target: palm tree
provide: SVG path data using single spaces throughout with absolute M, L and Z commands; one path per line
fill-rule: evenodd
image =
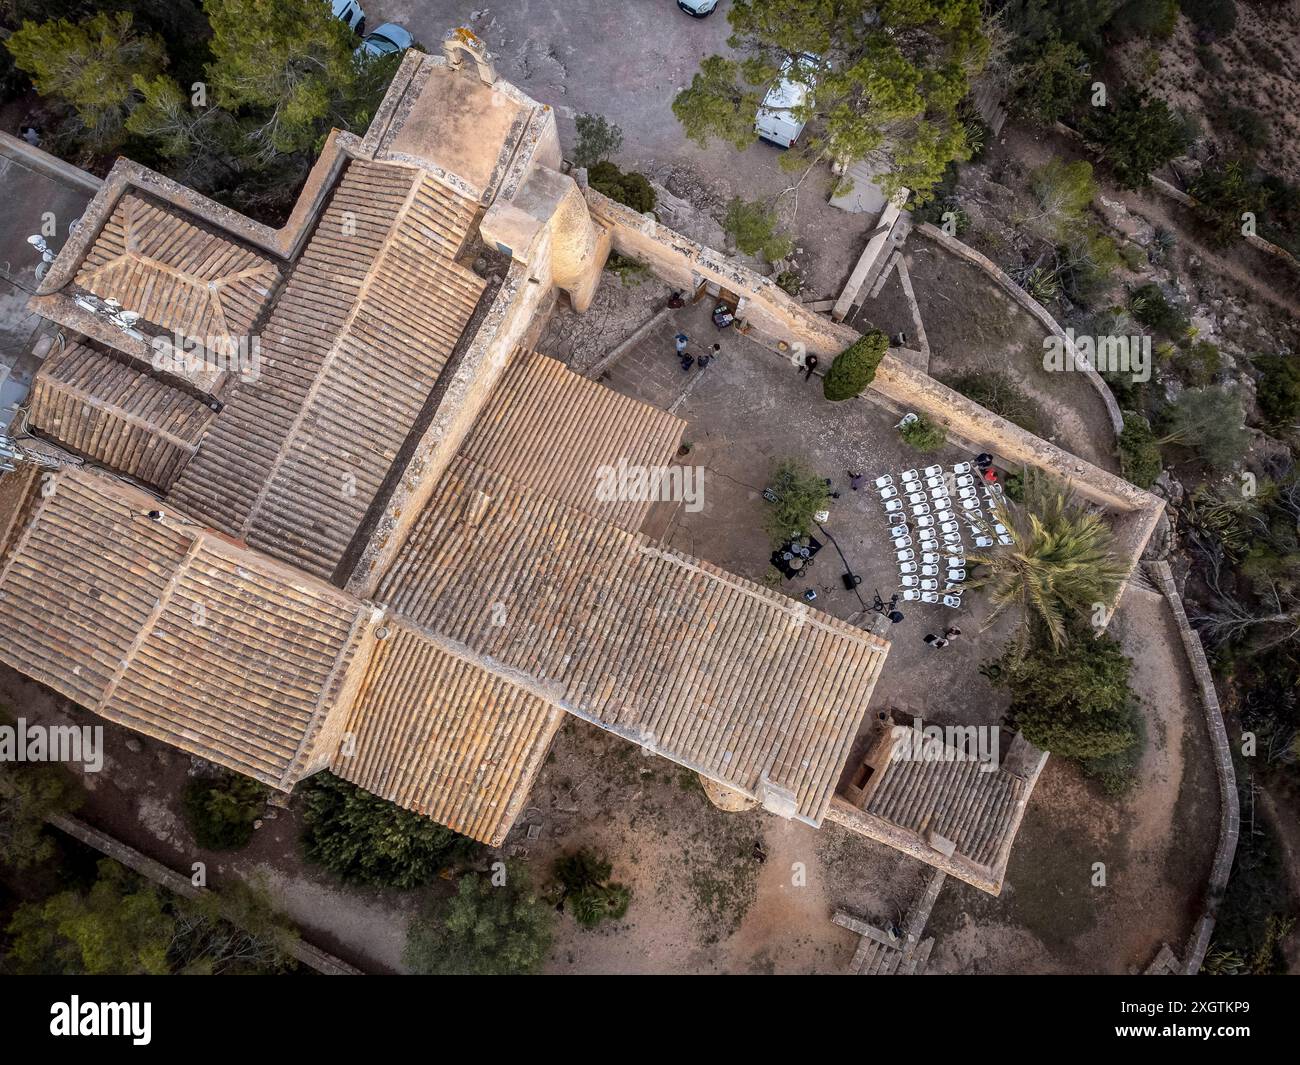
M 985 569 L 971 580 L 972 588 L 990 587 L 993 609 L 985 623 L 985 628 L 1013 606 L 1022 612 L 1022 643 L 1037 621 L 1057 648 L 1065 642 L 1071 617 L 1094 609 L 1097 604 L 1109 604 L 1125 572 L 1110 550 L 1111 532 L 1099 512 L 1076 505 L 1068 489 L 1043 484 L 1039 479 L 1028 480 L 1024 503 L 1019 506 L 1001 505 L 996 516 L 1007 528 L 1013 544 L 985 552 L 972 552 L 968 558 Z

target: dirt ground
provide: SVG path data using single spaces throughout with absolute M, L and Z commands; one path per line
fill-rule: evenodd
M 944 888 L 928 929 L 936 938 L 931 972 L 1023 972 L 1124 973 L 1143 970 L 1165 942 L 1180 956 L 1197 915 L 1217 840 L 1218 790 L 1201 711 L 1172 619 L 1161 595 L 1135 584 L 1127 590 L 1112 627 L 1134 664 L 1133 687 L 1142 695 L 1148 743 L 1133 791 L 1120 799 L 1110 798 L 1066 760 L 1051 758 L 1035 792 L 1012 853 L 1002 897 L 996 900 L 958 883 Z M 1105 885 L 1093 886 L 1097 862 L 1104 863 Z

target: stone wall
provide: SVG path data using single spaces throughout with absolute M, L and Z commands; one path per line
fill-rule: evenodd
M 1162 560 L 1145 563 L 1146 572 L 1164 595 L 1173 614 L 1200 696 L 1220 791 L 1220 813 L 1217 846 L 1207 887 L 1204 912 L 1194 929 L 1184 956 L 1184 974 L 1193 975 L 1199 972 L 1212 934 L 1219 904 L 1224 894 L 1233 865 L 1240 827 L 1239 797 L 1229 742 L 1217 693 L 1200 638 L 1190 625 L 1169 564 Z

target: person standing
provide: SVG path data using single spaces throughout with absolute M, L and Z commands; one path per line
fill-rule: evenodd
M 947 646 L 949 642 L 948 638 L 931 633 L 924 636 L 924 642 L 935 648 L 942 648 Z
M 818 359 L 816 355 L 812 354 L 805 355 L 804 364 L 805 372 L 804 377 L 805 381 L 810 379 L 818 364 Z
M 849 485 L 852 491 L 859 491 L 866 479 L 865 474 L 855 473 L 851 470 L 847 472 L 849 479 Z
M 676 353 L 680 357 L 684 354 L 689 341 L 688 335 L 679 332 L 674 338 Z

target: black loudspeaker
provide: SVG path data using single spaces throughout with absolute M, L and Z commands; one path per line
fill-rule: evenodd
M 842 581 L 846 590 L 852 590 L 861 584 L 862 578 L 850 572 L 847 572 L 842 575 Z

